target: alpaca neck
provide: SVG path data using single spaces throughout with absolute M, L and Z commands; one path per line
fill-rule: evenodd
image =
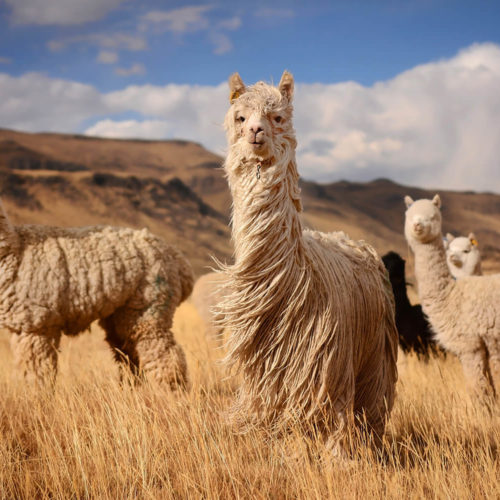
M 415 259 L 415 273 L 418 283 L 418 290 L 420 299 L 423 306 L 429 310 L 434 305 L 447 297 L 455 283 L 447 265 L 445 248 L 444 247 L 441 236 L 438 238 L 428 243 L 414 245 Z
M 411 304 L 408 297 L 405 283 L 400 284 L 402 285 L 393 286 L 393 291 L 397 308 L 404 310 L 411 308 Z
M 236 264 L 237 268 L 246 275 L 250 274 L 256 279 L 269 277 L 269 273 L 278 273 L 291 261 L 297 262 L 303 242 L 302 237 L 302 224 L 299 216 L 300 204 L 298 182 L 294 155 L 289 155 L 284 161 L 273 160 L 261 166 L 259 176 L 257 175 L 258 161 L 246 162 L 238 159 L 231 165 L 231 154 L 226 163 L 226 168 L 233 199 L 232 236 L 234 241 Z

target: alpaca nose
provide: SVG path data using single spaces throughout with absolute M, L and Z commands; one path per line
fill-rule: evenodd
M 417 232 L 421 232 L 423 229 L 423 224 L 421 222 L 418 222 L 414 223 L 414 230 Z
M 254 133 L 256 135 L 260 132 L 264 131 L 263 130 L 262 126 L 259 124 L 252 124 L 250 127 L 250 131 Z

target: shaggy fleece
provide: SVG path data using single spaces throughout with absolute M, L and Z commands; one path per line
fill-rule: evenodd
M 191 266 L 179 251 L 145 229 L 139 230 L 102 226 L 67 228 L 33 225 L 13 226 L 0 206 L 0 327 L 12 331 L 12 345 L 16 362 L 25 375 L 41 380 L 55 376 L 57 365 L 57 351 L 61 334 L 74 335 L 88 328 L 92 322 L 99 319 L 106 332 L 106 339 L 113 348 L 117 359 L 126 362 L 135 370 L 150 372 L 155 379 L 164 380 L 173 385 L 187 382 L 186 366 L 182 349 L 177 345 L 170 329 L 175 308 L 190 294 L 194 282 Z
M 223 324 L 230 332 L 227 362 L 242 373 L 242 382 L 233 410 L 233 417 L 239 424 L 260 423 L 273 427 L 291 422 L 304 422 L 319 430 L 330 444 L 339 443 L 354 415 L 364 419 L 376 436 L 382 436 L 394 399 L 398 337 L 394 321 L 394 306 L 392 292 L 383 264 L 373 248 L 364 242 L 351 240 L 343 233 L 322 233 L 303 229 L 299 213 L 302 209 L 295 156 L 296 141 L 292 121 L 293 77 L 285 71 L 278 88 L 261 82 L 246 88 L 237 74 L 230 78 L 231 105 L 225 119 L 229 150 L 224 167 L 233 198 L 232 235 L 235 248 L 235 264 L 224 268 L 227 294 L 220 306 Z

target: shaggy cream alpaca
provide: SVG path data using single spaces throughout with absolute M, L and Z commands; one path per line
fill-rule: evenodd
M 454 278 L 460 278 L 464 276 L 482 275 L 481 262 L 481 257 L 478 247 L 478 243 L 474 233 L 470 233 L 467 237 L 463 236 L 454 237 L 451 233 L 447 233 L 444 242 L 448 266 Z
M 223 286 L 224 278 L 219 272 L 211 272 L 201 276 L 196 280 L 191 297 L 193 303 L 201 318 L 205 324 L 205 334 L 209 339 L 214 341 L 218 344 L 221 343 L 223 335 L 223 328 L 221 324 L 222 318 L 217 312 L 217 306 L 224 296 L 224 288 Z
M 441 230 L 442 220 L 440 211 L 441 201 L 437 194 L 433 200 L 422 199 L 414 202 L 409 196 L 405 197 L 406 207 L 405 236 L 415 255 L 415 273 L 418 284 L 418 291 L 423 310 L 428 317 L 436 336 L 437 341 L 446 349 L 457 355 L 461 362 L 467 379 L 475 392 L 482 396 L 495 393 L 500 387 L 500 274 L 484 276 L 466 276 L 454 281 L 447 265 L 445 250 Z
M 11 343 L 16 364 L 24 375 L 41 383 L 53 382 L 57 371 L 57 355 L 61 334 L 74 335 L 88 328 L 93 321 L 99 319 L 117 360 L 129 364 L 134 372 L 143 371 L 154 379 L 168 384 L 173 388 L 187 383 L 186 361 L 182 349 L 176 342 L 171 331 L 173 314 L 178 304 L 187 298 L 193 287 L 193 276 L 190 263 L 175 249 L 147 231 L 103 226 L 68 228 L 30 225 L 12 226 L 0 204 L 0 327 L 12 331 Z
M 383 434 L 387 417 L 393 406 L 398 338 L 395 326 L 392 291 L 382 262 L 370 245 L 351 240 L 343 233 L 325 233 L 303 230 L 299 213 L 302 209 L 295 156 L 296 141 L 292 121 L 293 76 L 285 71 L 277 88 L 261 82 L 246 88 L 237 73 L 230 78 L 231 105 L 225 119 L 229 150 L 224 167 L 233 198 L 232 235 L 235 247 L 235 264 L 225 268 L 227 295 L 221 305 L 223 324 L 230 331 L 228 362 L 242 372 L 242 382 L 233 411 L 234 420 L 241 423 L 287 424 L 292 421 L 308 423 L 315 427 L 331 445 L 340 444 L 353 414 L 358 424 L 364 417 L 369 428 L 378 438 Z

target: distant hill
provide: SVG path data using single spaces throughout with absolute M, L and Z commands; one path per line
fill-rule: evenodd
M 224 260 L 231 259 L 230 232 L 228 228 L 231 200 L 221 167 L 223 159 L 198 144 L 184 141 L 112 140 L 60 134 L 30 134 L 0 129 L 0 193 L 11 218 L 16 223 L 32 223 L 70 225 L 107 224 L 148 228 L 181 248 L 191 260 L 198 274 L 205 272 L 213 262 L 211 256 Z M 302 180 L 304 221 L 307 226 L 324 231 L 343 230 L 356 239 L 365 239 L 374 245 L 381 254 L 393 248 L 407 258 L 409 253 L 403 236 L 404 208 L 403 198 L 407 193 L 414 198 L 431 197 L 436 192 L 397 184 L 387 179 L 380 179 L 367 183 L 338 182 L 324 185 Z M 474 231 L 479 241 L 486 272 L 500 271 L 500 195 L 485 193 L 439 191 L 443 201 L 444 232 L 464 234 Z

